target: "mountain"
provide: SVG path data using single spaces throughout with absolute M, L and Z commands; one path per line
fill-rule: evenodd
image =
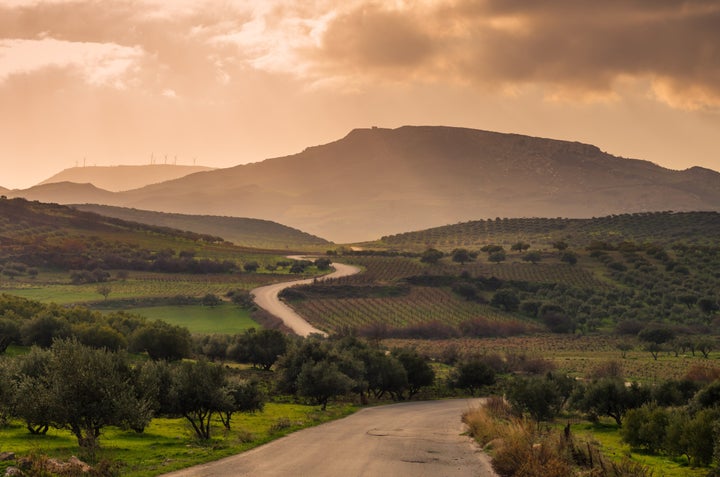
M 29 200 L 34 200 L 42 202 L 65 204 L 69 204 L 81 202 L 102 203 L 111 203 L 118 199 L 115 193 L 100 189 L 89 183 L 83 183 L 62 182 L 39 185 L 21 191 L 17 190 L 8 191 L 8 197 L 20 197 Z
M 184 214 L 174 214 L 109 206 L 84 204 L 72 206 L 79 210 L 93 212 L 103 216 L 119 218 L 123 220 L 218 236 L 237 245 L 246 247 L 272 249 L 287 249 L 300 250 L 310 248 L 328 246 L 330 242 L 299 230 L 266 220 L 230 217 L 190 215 Z
M 380 236 L 471 220 L 500 217 L 571 217 L 578 218 L 636 212 L 672 210 L 677 211 L 720 210 L 720 173 L 701 168 L 673 171 L 645 161 L 616 157 L 588 144 L 460 128 L 425 126 L 407 126 L 396 129 L 355 129 L 339 141 L 308 148 L 297 154 L 219 170 L 196 173 L 182 178 L 116 194 L 102 203 L 150 210 L 191 214 L 206 214 L 269 219 L 339 242 L 354 242 L 374 239 Z
M 201 166 L 190 166 L 163 164 L 155 164 L 153 165 L 121 166 L 99 166 L 77 167 L 66 169 L 43 181 L 39 185 L 63 182 L 84 183 L 90 183 L 101 189 L 115 192 L 139 188 L 148 185 L 175 179 L 198 172 L 212 170 L 212 168 Z

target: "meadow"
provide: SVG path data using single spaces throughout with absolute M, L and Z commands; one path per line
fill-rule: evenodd
M 224 303 L 217 306 L 211 307 L 199 305 L 154 306 L 150 307 L 128 308 L 124 311 L 139 314 L 151 320 L 162 320 L 170 324 L 184 327 L 194 334 L 236 334 L 241 333 L 251 328 L 257 328 L 261 327 L 250 317 L 251 311 L 229 303 Z
M 111 427 L 104 432 L 100 440 L 101 447 L 92 455 L 86 455 L 86 451 L 78 447 L 77 441 L 69 432 L 52 429 L 45 435 L 30 435 L 22 424 L 16 421 L 0 428 L 0 440 L 3 450 L 11 450 L 19 455 L 42 455 L 64 459 L 72 455 L 94 462 L 112 463 L 119 475 L 131 477 L 149 477 L 243 452 L 300 429 L 316 425 L 348 415 L 355 410 L 354 406 L 343 404 L 331 406 L 324 412 L 319 412 L 316 406 L 287 403 L 270 403 L 265 404 L 263 411 L 250 414 L 238 413 L 233 418 L 232 430 L 226 431 L 219 420 L 213 424 L 213 437 L 207 442 L 195 439 L 192 430 L 185 419 L 155 418 L 143 433 Z M 0 463 L 0 471 L 4 471 L 10 462 Z

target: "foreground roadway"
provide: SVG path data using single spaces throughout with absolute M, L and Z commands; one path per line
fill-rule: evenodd
M 250 451 L 214 462 L 167 474 L 166 477 L 215 477 L 248 476 L 274 477 L 285 476 L 341 477 L 409 476 L 416 477 L 495 477 L 489 463 L 489 459 L 469 437 L 462 435 L 465 428 L 461 421 L 462 413 L 480 404 L 480 399 L 454 399 L 448 400 L 404 403 L 363 409 L 348 417 L 294 433 Z

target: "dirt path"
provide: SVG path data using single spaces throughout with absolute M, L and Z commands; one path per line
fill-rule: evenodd
M 316 477 L 395 476 L 429 477 L 434 476 L 461 477 L 494 477 L 488 458 L 469 437 L 463 436 L 464 426 L 460 421 L 462 413 L 481 402 L 477 399 L 456 399 L 451 400 L 405 403 L 364 409 L 349 417 L 297 432 L 247 452 L 218 461 L 167 474 L 166 477 L 290 476 L 312 476 Z
M 322 334 L 326 336 L 327 334 L 311 325 L 291 308 L 280 300 L 278 296 L 279 292 L 287 288 L 297 285 L 313 283 L 314 280 L 321 281 L 333 278 L 338 278 L 355 274 L 360 272 L 360 268 L 342 263 L 333 263 L 332 266 L 336 271 L 322 277 L 274 284 L 257 288 L 251 291 L 255 302 L 259 307 L 279 318 L 291 329 L 297 334 L 304 337 L 314 333 Z M 292 258 L 303 258 L 301 257 L 289 257 Z

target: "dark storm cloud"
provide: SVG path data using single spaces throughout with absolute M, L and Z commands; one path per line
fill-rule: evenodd
M 564 0 L 549 2 L 510 0 L 437 2 L 392 9 L 363 5 L 336 17 L 328 26 L 319 56 L 325 68 L 335 67 L 338 74 L 349 68 L 356 74 L 400 77 L 410 75 L 434 81 L 442 78 L 489 87 L 513 84 L 541 84 L 560 92 L 565 89 L 569 91 L 595 93 L 611 92 L 618 81 L 629 79 L 647 81 L 661 99 L 687 107 L 703 107 L 702 103 L 717 104 L 720 99 L 720 3 L 712 1 L 624 1 Z

